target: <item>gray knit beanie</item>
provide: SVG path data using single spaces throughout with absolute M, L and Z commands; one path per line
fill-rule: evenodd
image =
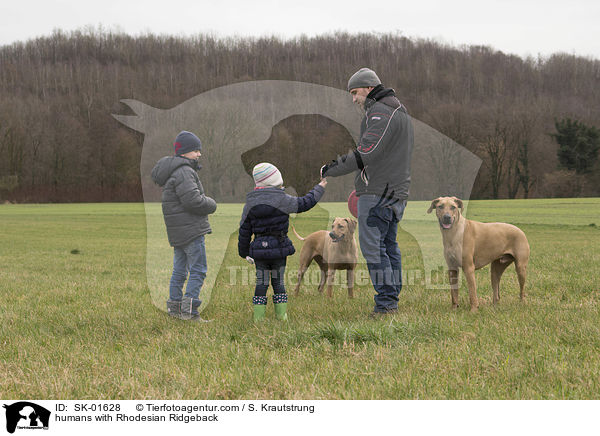
M 348 91 L 357 88 L 375 87 L 381 84 L 381 82 L 376 73 L 372 70 L 368 68 L 362 68 L 358 71 L 352 75 L 348 82 Z
M 181 131 L 175 139 L 174 144 L 175 155 L 179 156 L 187 153 L 192 151 L 201 150 L 201 142 L 199 138 L 191 132 L 185 131 Z

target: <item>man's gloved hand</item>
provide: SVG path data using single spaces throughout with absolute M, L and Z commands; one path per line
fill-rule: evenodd
M 253 258 L 249 256 L 245 256 L 247 257 L 245 258 L 247 262 L 253 265 L 255 264 L 255 262 Z
M 325 174 L 329 167 L 326 163 L 325 165 L 324 164 L 320 169 L 320 175 L 321 179 L 325 178 Z
M 320 175 L 322 179 L 326 177 L 326 175 L 327 171 L 334 167 L 335 167 L 339 164 L 338 160 L 335 159 L 333 160 L 327 164 L 323 165 L 320 170 Z M 345 161 L 345 157 L 341 157 L 342 161 Z

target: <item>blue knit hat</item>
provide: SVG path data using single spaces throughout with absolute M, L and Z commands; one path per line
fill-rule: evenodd
M 180 156 L 184 154 L 192 151 L 201 150 L 201 142 L 199 138 L 191 132 L 185 131 L 181 131 L 175 139 L 174 143 L 175 155 Z

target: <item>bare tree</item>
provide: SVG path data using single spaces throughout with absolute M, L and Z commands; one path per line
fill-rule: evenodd
M 507 136 L 507 128 L 498 121 L 496 121 L 492 132 L 487 134 L 481 145 L 484 165 L 487 169 L 489 173 L 489 180 L 492 190 L 492 198 L 498 199 L 502 185 L 506 176 L 504 172 L 508 151 Z
M 347 77 L 363 65 L 376 70 L 386 86 L 393 87 L 413 118 L 423 120 L 485 160 L 474 190 L 481 197 L 538 195 L 534 180 L 544 180 L 544 175 L 552 171 L 556 145 L 546 140 L 554 119 L 567 116 L 597 126 L 600 113 L 599 60 L 558 53 L 545 59 L 525 59 L 480 46 L 453 47 L 431 40 L 408 38 L 398 34 L 356 34 L 340 33 L 284 40 L 274 37 L 249 38 L 200 35 L 188 38 L 147 34 L 135 37 L 91 27 L 73 32 L 56 31 L 47 37 L 0 47 L 0 176 L 16 175 L 19 184 L 9 195 L 23 201 L 141 200 L 139 173 L 140 135 L 119 125 L 109 114 L 123 110 L 118 101 L 129 97 L 159 108 L 171 108 L 207 90 L 242 81 L 255 80 L 299 80 L 345 89 Z M 235 131 L 215 133 L 214 143 L 227 144 L 241 139 Z M 215 151 L 215 166 L 225 172 L 233 157 Z M 586 176 L 586 186 L 598 186 L 592 174 Z M 218 172 L 210 169 L 215 185 L 219 185 Z M 585 193 L 600 195 L 600 186 Z M 222 187 L 224 193 L 237 187 Z M 527 112 L 538 114 L 530 120 Z

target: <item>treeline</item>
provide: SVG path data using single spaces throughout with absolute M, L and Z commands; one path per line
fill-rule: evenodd
M 212 88 L 250 80 L 281 79 L 308 82 L 344 89 L 349 76 L 360 67 L 369 66 L 376 71 L 386 86 L 393 87 L 413 116 L 440 131 L 479 156 L 484 162 L 474 187 L 473 198 L 499 198 L 600 195 L 600 169 L 598 163 L 585 173 L 562 168 L 558 160 L 555 121 L 566 118 L 600 128 L 600 61 L 562 53 L 545 58 L 523 58 L 480 46 L 451 47 L 434 41 L 413 39 L 391 34 L 335 34 L 286 40 L 275 38 L 219 38 L 208 35 L 185 38 L 150 35 L 137 37 L 87 29 L 67 34 L 56 30 L 51 36 L 0 47 L 0 200 L 23 202 L 142 201 L 139 170 L 143 136 L 118 123 L 111 115 L 132 113 L 120 100 L 135 99 L 164 110 Z

